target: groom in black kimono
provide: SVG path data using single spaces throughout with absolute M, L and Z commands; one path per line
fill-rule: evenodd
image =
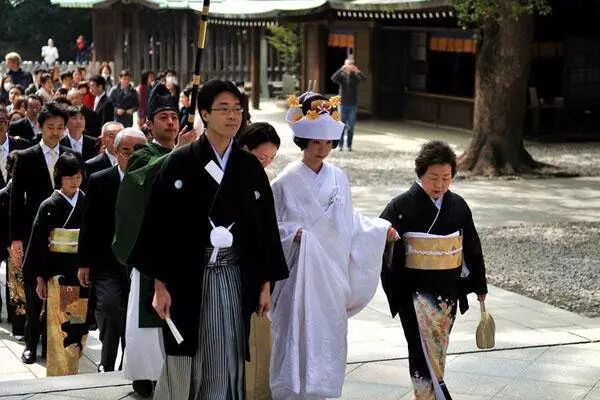
M 155 398 L 188 398 L 191 394 L 197 398 L 211 399 L 233 390 L 233 398 L 243 398 L 243 364 L 252 313 L 264 314 L 270 307 L 270 282 L 286 278 L 288 273 L 281 247 L 270 185 L 262 167 L 253 155 L 240 149 L 233 139 L 242 121 L 241 93 L 231 82 L 213 80 L 205 83 L 198 95 L 198 108 L 207 132 L 196 141 L 173 151 L 162 167 L 156 179 L 145 215 L 140 235 L 146 253 L 141 271 L 155 280 L 154 306 L 161 318 L 170 318 L 183 337 L 183 342 L 178 344 L 170 330 L 165 328 L 163 335 L 167 355 L 163 372 L 156 388 Z M 209 363 L 210 368 L 195 369 L 199 362 Z M 216 332 L 221 323 L 229 336 Z M 223 356 L 236 362 L 222 363 Z M 205 333 L 207 340 L 198 340 Z M 215 298 L 226 299 L 220 304 Z

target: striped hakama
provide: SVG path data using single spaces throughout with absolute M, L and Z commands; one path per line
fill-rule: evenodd
M 186 356 L 167 356 L 162 373 L 155 390 L 154 399 L 161 400 L 244 400 L 244 365 L 245 345 L 242 313 L 241 284 L 241 275 L 237 257 L 231 248 L 220 250 L 215 264 L 209 263 L 212 247 L 206 249 L 206 267 L 203 275 L 202 300 L 200 319 L 198 348 L 194 357 Z

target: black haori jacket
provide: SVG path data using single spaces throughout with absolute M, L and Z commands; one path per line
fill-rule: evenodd
M 246 341 L 249 335 L 251 314 L 257 309 L 261 286 L 268 281 L 272 282 L 287 278 L 288 270 L 282 250 L 274 208 L 272 193 L 267 177 L 259 162 L 253 155 L 242 150 L 234 142 L 220 187 L 203 167 L 212 160 L 219 165 L 213 150 L 205 135 L 198 140 L 174 151 L 170 154 L 157 175 L 144 217 L 138 243 L 144 250 L 140 270 L 148 276 L 165 282 L 171 296 L 172 304 L 170 310 L 171 317 L 184 339 L 181 345 L 177 344 L 172 334 L 165 325 L 163 334 L 166 354 L 194 356 L 197 348 L 203 274 L 205 266 L 205 248 L 210 245 L 209 235 L 211 229 L 208 212 L 212 205 L 211 218 L 215 225 L 228 226 L 235 223 L 231 230 L 234 238 L 233 247 L 238 255 L 242 282 L 242 302 Z
M 406 256 L 404 240 L 399 240 L 394 244 L 392 262 L 384 262 L 381 275 L 382 285 L 387 296 L 393 317 L 399 311 L 403 296 L 411 296 L 414 291 L 432 292 L 454 297 L 458 297 L 461 313 L 467 312 L 468 306 L 466 295 L 472 292 L 479 294 L 487 293 L 484 261 L 480 241 L 468 205 L 461 196 L 449 191 L 443 196 L 441 211 L 429 234 L 447 235 L 460 231 L 463 236 L 463 258 L 470 273 L 467 278 L 461 278 L 461 268 L 431 271 L 410 269 L 405 267 Z M 390 201 L 380 217 L 388 220 L 401 236 L 407 232 L 426 232 L 435 220 L 438 209 L 418 183 L 414 183 L 409 190 Z

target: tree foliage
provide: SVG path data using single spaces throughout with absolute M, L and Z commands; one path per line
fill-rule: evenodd
M 91 39 L 91 14 L 89 10 L 65 8 L 51 5 L 49 0 L 0 0 L 0 51 L 1 56 L 10 51 L 18 51 L 25 60 L 41 60 L 40 52 L 41 46 L 47 44 L 48 38 L 52 38 L 59 51 L 60 60 L 74 60 L 74 46 L 76 37 L 82 33 L 90 43 Z
M 547 15 L 551 10 L 548 0 L 455 0 L 454 5 L 457 12 L 460 23 L 465 26 L 474 24 L 480 26 L 490 23 L 501 23 L 507 18 L 517 18 L 523 15 Z
M 300 34 L 301 30 L 299 24 L 287 24 L 284 26 L 280 25 L 268 27 L 267 41 L 277 50 L 283 62 L 287 72 L 293 75 L 297 75 L 299 73 L 300 61 L 300 47 L 301 41 Z

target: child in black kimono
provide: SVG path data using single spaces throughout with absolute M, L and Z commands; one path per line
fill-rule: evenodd
M 77 276 L 77 249 L 78 237 L 85 200 L 85 195 L 79 188 L 83 178 L 83 165 L 79 155 L 65 151 L 58 159 L 54 169 L 54 178 L 55 190 L 50 197 L 41 203 L 33 227 L 24 263 L 35 272 L 37 283 L 36 291 L 39 297 L 47 302 L 47 376 L 56 376 L 77 374 L 79 361 L 87 335 L 87 327 L 85 323 L 88 295 L 87 290 L 80 287 Z

